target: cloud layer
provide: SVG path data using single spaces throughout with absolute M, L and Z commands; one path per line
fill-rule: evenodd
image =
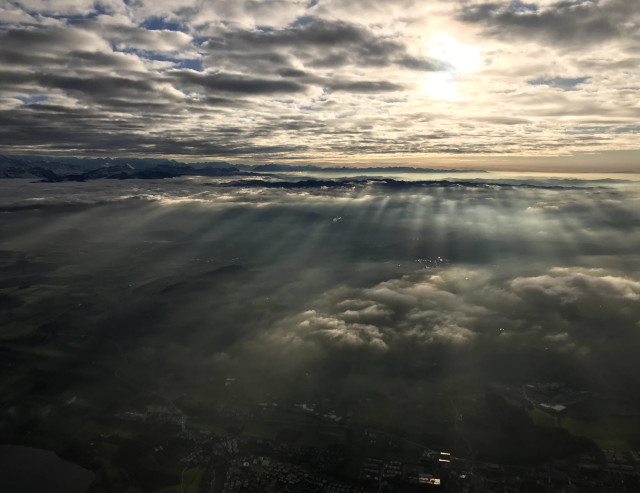
M 325 294 L 313 309 L 302 312 L 277 324 L 276 332 L 264 338 L 279 345 L 290 345 L 311 354 L 321 346 L 331 355 L 337 350 L 366 350 L 376 354 L 388 353 L 389 358 L 415 358 L 429 347 L 458 346 L 484 358 L 492 346 L 497 354 L 506 349 L 524 348 L 531 353 L 541 350 L 550 350 L 559 354 L 571 353 L 579 357 L 601 352 L 604 332 L 610 344 L 626 330 L 638 330 L 633 326 L 640 321 L 637 303 L 640 298 L 640 282 L 621 274 L 616 275 L 605 269 L 587 269 L 579 267 L 553 267 L 541 275 L 504 277 L 483 269 L 452 268 L 448 267 L 419 271 L 362 289 L 339 289 Z
M 235 1 L 165 3 L 110 1 L 92 2 L 14 2 L 0 10 L 0 145 L 4 154 L 27 154 L 160 155 L 186 157 L 223 157 L 254 160 L 301 159 L 328 162 L 394 160 L 417 163 L 467 154 L 544 155 L 637 149 L 637 70 L 639 12 L 632 3 L 619 0 L 524 3 L 441 2 L 431 3 L 397 0 L 380 5 L 370 2 Z
M 185 177 L 163 180 L 99 180 L 83 182 L 41 183 L 24 180 L 0 180 L 0 290 L 3 315 L 0 324 L 12 372 L 23 371 L 25 376 L 10 381 L 17 416 L 29 416 L 34 402 L 43 402 L 43 386 L 24 382 L 52 382 L 46 393 L 54 403 L 77 395 L 102 417 L 105 409 L 122 409 L 163 396 L 191 415 L 265 421 L 273 418 L 259 403 L 277 403 L 288 428 L 300 418 L 340 425 L 347 422 L 401 434 L 425 443 L 459 443 L 458 427 L 465 426 L 475 451 L 490 454 L 487 437 L 504 437 L 501 414 L 494 413 L 486 391 L 495 389 L 527 407 L 527 384 L 551 391 L 535 400 L 568 406 L 561 419 L 581 422 L 590 438 L 633 442 L 636 438 L 640 316 L 640 212 L 637 182 L 545 178 L 421 183 L 346 181 L 332 186 L 325 176 L 315 187 L 306 179 L 299 188 L 267 176 L 270 186 L 260 186 L 255 177 Z M 630 426 L 591 430 L 587 425 L 622 419 Z M 47 365 L 48 370 L 32 377 L 33 361 Z

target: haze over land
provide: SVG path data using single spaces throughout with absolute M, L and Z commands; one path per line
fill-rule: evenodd
M 259 179 L 188 177 L 159 180 L 100 180 L 83 183 L 33 183 L 27 180 L 3 180 L 1 199 L 3 251 L 3 346 L 13 377 L 4 382 L 3 434 L 16 440 L 35 424 L 42 442 L 68 451 L 69 439 L 56 435 L 68 417 L 80 413 L 84 422 L 100 419 L 100 427 L 122 427 L 116 416 L 171 402 L 195 429 L 242 422 L 248 436 L 273 436 L 292 427 L 304 435 L 323 421 L 338 419 L 355 427 L 367 426 L 476 459 L 533 464 L 605 448 L 624 450 L 640 447 L 637 366 L 640 283 L 637 273 L 640 232 L 637 182 L 607 180 L 484 178 L 406 181 L 386 179 L 334 179 L 266 175 Z M 525 413 L 527 385 L 534 405 L 514 436 L 502 405 Z M 135 461 L 118 459 L 119 468 L 141 467 Z M 263 403 L 278 405 L 266 418 L 261 416 Z M 512 404 L 497 404 L 492 395 L 507 396 Z M 320 414 L 304 414 L 303 405 Z

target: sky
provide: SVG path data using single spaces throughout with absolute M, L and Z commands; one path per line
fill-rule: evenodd
M 285 162 L 343 165 L 401 165 L 571 171 L 637 171 L 640 154 L 638 142 L 640 78 L 640 6 L 629 0 L 519 2 L 376 0 L 127 0 L 19 0 L 4 2 L 0 8 L 0 154 L 100 156 L 162 156 L 186 161 Z

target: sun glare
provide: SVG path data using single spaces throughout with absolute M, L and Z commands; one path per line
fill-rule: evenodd
M 461 75 L 465 75 L 478 70 L 481 64 L 481 58 L 479 52 L 479 47 L 461 44 L 456 38 L 448 34 L 441 33 L 433 37 L 430 44 L 429 55 L 443 63 L 446 67 L 443 71 L 430 73 L 424 81 L 424 90 L 431 98 L 452 101 L 459 99 L 456 78 Z
M 429 75 L 424 82 L 424 90 L 431 98 L 449 101 L 453 101 L 457 99 L 457 85 L 452 81 L 453 75 L 446 72 L 444 73 L 434 73 Z

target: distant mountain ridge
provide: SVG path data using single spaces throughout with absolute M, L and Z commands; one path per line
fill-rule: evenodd
M 101 158 L 61 157 L 33 156 L 5 155 L 0 155 L 0 166 L 8 163 L 47 167 L 54 166 L 67 166 L 74 169 L 92 170 L 96 168 L 129 164 L 136 169 L 151 168 L 160 165 L 182 166 L 186 163 L 164 158 L 113 158 L 109 157 Z M 208 161 L 210 162 L 192 163 L 188 164 L 195 168 L 207 167 L 226 168 L 234 168 L 232 164 L 222 161 Z
M 338 172 L 379 173 L 383 172 L 404 173 L 482 173 L 487 171 L 476 169 L 450 169 L 422 168 L 403 166 L 367 167 L 348 166 L 336 167 L 321 167 L 313 165 L 286 165 L 275 163 L 269 163 L 262 165 L 258 165 L 248 168 L 252 171 L 259 172 L 269 172 L 273 173 L 282 172 L 308 172 L 331 173 Z
M 224 176 L 249 175 L 226 162 L 196 163 L 190 165 L 167 159 L 115 158 L 54 158 L 23 156 L 0 156 L 0 178 L 38 178 L 48 182 L 73 181 L 84 181 L 98 179 L 160 179 L 184 176 Z
M 484 170 L 418 168 L 405 166 L 399 167 L 390 166 L 380 167 L 321 167 L 314 165 L 291 165 L 272 163 L 257 165 L 233 164 L 223 161 L 197 162 L 187 164 L 182 162 L 163 158 L 94 158 L 15 156 L 0 155 L 0 178 L 37 178 L 49 182 L 72 181 L 84 181 L 98 179 L 159 179 L 183 176 L 251 176 L 257 173 L 285 173 L 300 172 L 323 173 L 414 173 L 478 173 Z

